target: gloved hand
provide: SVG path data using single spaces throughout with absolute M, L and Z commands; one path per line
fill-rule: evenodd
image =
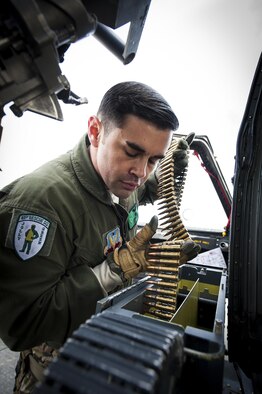
M 186 240 L 182 246 L 181 251 L 180 260 L 180 264 L 182 264 L 186 262 L 191 260 L 197 256 L 201 249 L 201 246 L 190 239 L 191 240 Z
M 155 243 L 150 245 L 147 251 L 147 258 L 148 264 L 165 264 L 165 262 L 169 263 L 174 262 L 172 263 L 180 265 L 190 260 L 191 260 L 197 256 L 201 249 L 200 245 L 196 244 L 195 242 L 190 239 L 186 240 L 165 241 L 161 243 Z
M 181 174 L 183 170 L 187 167 L 188 163 L 189 157 L 188 151 L 193 140 L 195 136 L 195 133 L 191 132 L 193 133 L 189 133 L 185 139 L 184 138 L 180 138 L 177 148 L 173 154 L 174 166 L 174 171 L 175 177 Z
M 136 276 L 140 272 L 146 270 L 147 264 L 145 256 L 145 252 L 149 244 L 150 239 L 152 238 L 156 231 L 158 226 L 158 220 L 157 216 L 153 216 L 148 224 L 147 224 L 137 233 L 135 237 L 125 244 L 115 250 L 113 255 L 115 264 L 119 266 L 123 272 L 125 279 L 130 279 Z
M 174 171 L 174 176 L 175 178 L 181 174 L 182 174 L 183 170 L 188 166 L 189 158 L 189 151 L 190 145 L 195 137 L 195 133 L 191 133 L 185 138 L 181 138 L 179 139 L 177 147 L 173 153 Z M 160 161 L 160 165 L 156 168 L 155 173 L 156 179 L 159 180 L 159 179 L 161 163 Z
M 174 152 L 173 154 L 174 168 L 174 175 L 175 177 L 181 174 L 186 167 L 187 167 L 189 159 L 188 154 L 188 152 L 189 146 L 187 142 L 184 138 L 180 138 L 177 148 Z

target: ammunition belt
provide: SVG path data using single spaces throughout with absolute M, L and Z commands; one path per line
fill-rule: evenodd
M 149 286 L 144 295 L 145 314 L 154 316 L 156 318 L 167 320 L 171 319 L 176 309 L 177 288 L 181 249 L 184 240 L 190 239 L 189 234 L 182 221 L 180 215 L 180 207 L 188 168 L 186 167 L 180 175 L 175 177 L 173 155 L 176 149 L 178 149 L 179 139 L 174 137 L 165 157 L 160 163 L 159 169 L 158 204 L 159 217 L 164 236 L 168 240 L 163 244 L 151 244 L 148 256 L 148 274 L 151 278 L 148 282 Z

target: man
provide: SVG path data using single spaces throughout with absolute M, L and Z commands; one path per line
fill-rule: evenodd
M 34 225 L 32 225 L 30 229 L 28 229 L 25 233 L 25 238 L 23 246 L 21 250 L 19 251 L 27 254 L 29 254 L 32 244 L 33 241 L 38 238 L 39 235 L 35 229 L 36 226 Z
M 1 191 L 0 208 L 1 231 L 0 240 L 1 249 L 0 304 L 0 336 L 12 350 L 21 351 L 17 372 L 15 393 L 28 393 L 32 391 L 36 381 L 41 379 L 42 372 L 71 333 L 94 313 L 97 301 L 120 286 L 124 286 L 140 272 L 146 269 L 145 249 L 157 228 L 156 216 L 135 237 L 138 205 L 153 202 L 156 198 L 157 180 L 154 171 L 170 145 L 173 130 L 177 129 L 178 121 L 169 104 L 149 86 L 135 82 L 124 82 L 112 87 L 103 97 L 97 115 L 88 119 L 88 139 L 85 135 L 74 149 L 7 186 Z M 34 227 L 39 237 L 33 241 L 32 248 L 25 254 L 22 248 L 27 230 Z M 180 152 L 181 157 L 174 166 L 179 173 L 187 163 L 187 145 L 185 142 Z

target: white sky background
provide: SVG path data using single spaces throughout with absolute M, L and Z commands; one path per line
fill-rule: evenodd
M 253 76 L 262 48 L 262 0 L 152 0 L 148 15 L 135 59 L 128 65 L 124 66 L 118 59 L 93 37 L 88 37 L 71 45 L 65 56 L 65 60 L 59 67 L 70 82 L 72 91 L 80 96 L 88 98 L 89 104 L 77 106 L 61 104 L 65 121 L 61 122 L 28 112 L 18 119 L 6 106 L 3 121 L 3 135 L 0 147 L 0 187 L 36 168 L 43 163 L 72 148 L 87 129 L 87 120 L 90 115 L 95 114 L 101 99 L 106 90 L 120 81 L 135 80 L 149 84 L 163 95 L 172 106 L 180 122 L 179 132 L 186 134 L 190 132 L 207 135 L 211 141 L 220 166 L 230 188 L 234 167 L 234 159 L 237 135 L 244 111 Z M 122 35 L 125 30 L 115 30 L 116 35 Z

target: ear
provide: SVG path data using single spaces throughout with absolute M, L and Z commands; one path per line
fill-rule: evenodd
M 100 136 L 102 125 L 100 120 L 95 116 L 91 116 L 88 120 L 88 135 L 91 146 L 98 147 Z

